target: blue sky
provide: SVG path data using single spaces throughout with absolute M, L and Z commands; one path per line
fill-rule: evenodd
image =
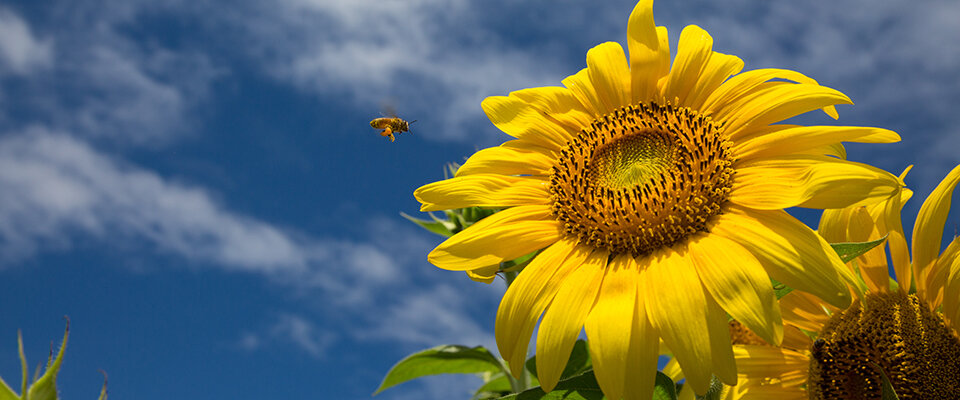
M 109 373 L 111 398 L 322 398 L 367 399 L 389 366 L 411 351 L 444 343 L 492 346 L 493 317 L 503 284 L 484 285 L 428 265 L 424 256 L 440 239 L 409 225 L 398 214 L 419 209 L 411 191 L 442 176 L 442 165 L 507 139 L 483 117 L 481 99 L 526 87 L 553 85 L 583 67 L 586 49 L 605 41 L 623 41 L 632 1 L 560 1 L 372 0 L 188 1 L 65 1 L 0 2 L 0 357 L 0 377 L 17 381 L 16 329 L 23 329 L 30 363 L 39 362 L 62 333 L 64 314 L 72 319 L 72 334 L 59 384 L 64 398 L 95 398 L 101 383 L 98 368 Z M 960 3 L 949 1 L 722 2 L 678 0 L 655 4 L 657 23 L 669 27 L 673 44 L 685 24 L 698 24 L 714 35 L 715 50 L 740 56 L 748 68 L 779 67 L 798 70 L 849 95 L 857 105 L 840 107 L 840 124 L 877 126 L 899 131 L 904 141 L 894 145 L 849 145 L 850 157 L 899 173 L 908 163 L 916 165 L 907 182 L 923 198 L 960 159 L 960 24 Z M 407 384 L 377 396 L 383 399 L 467 398 L 470 378 L 443 378 Z M 391 144 L 367 125 L 388 104 L 416 125 Z M 904 213 L 908 230 L 921 202 L 913 200 Z M 809 115 L 802 122 L 832 123 L 821 115 Z M 949 234 L 960 224 L 954 214 L 946 225 Z M 814 223 L 816 213 L 802 212 L 805 222 Z

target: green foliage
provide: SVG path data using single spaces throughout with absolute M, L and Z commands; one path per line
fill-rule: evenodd
M 886 239 L 886 236 L 876 240 L 865 242 L 856 242 L 834 243 L 830 245 L 844 263 L 850 262 L 861 255 L 883 243 Z M 771 278 L 771 282 L 778 300 L 792 291 L 793 289 Z M 892 281 L 891 285 L 895 285 L 896 281 Z M 859 270 L 856 270 L 859 278 Z
M 388 388 L 407 381 L 425 376 L 449 373 L 489 373 L 504 372 L 501 362 L 486 349 L 482 347 L 469 347 L 457 345 L 443 345 L 415 353 L 405 358 L 392 367 L 388 372 L 380 386 L 374 393 L 374 395 Z
M 603 398 L 603 394 L 596 380 L 592 369 L 581 374 L 560 381 L 554 390 L 548 393 L 544 392 L 541 388 L 537 387 L 503 397 L 499 400 L 595 400 L 599 400 Z
M 725 386 L 716 376 L 712 376 L 711 379 L 710 385 L 707 391 L 704 395 L 697 395 L 695 396 L 697 400 L 721 400 L 724 393 Z
M 886 241 L 887 236 L 883 237 L 874 241 L 862 242 L 856 242 L 836 243 L 830 244 L 831 246 L 845 264 L 848 262 L 863 254 Z
M 424 376 L 449 373 L 471 373 L 479 375 L 485 381 L 475 392 L 472 400 L 599 400 L 603 398 L 603 394 L 595 378 L 589 353 L 588 342 L 579 339 L 575 344 L 568 361 L 561 375 L 561 379 L 553 391 L 546 393 L 538 385 L 536 365 L 536 358 L 532 357 L 525 362 L 525 375 L 519 380 L 515 380 L 509 373 L 504 362 L 493 355 L 483 347 L 471 347 L 452 345 L 440 346 L 415 353 L 400 361 L 389 371 L 375 394 L 395 385 Z M 653 395 L 653 400 L 677 400 L 679 387 L 667 376 L 658 370 Z M 717 381 L 721 391 L 723 385 Z
M 62 342 L 55 359 L 51 353 L 45 365 L 45 370 L 41 376 L 39 365 L 31 383 L 29 382 L 28 365 L 23 348 L 22 336 L 18 331 L 18 344 L 23 378 L 21 391 L 22 397 L 9 387 L 6 382 L 0 379 L 0 400 L 58 400 L 59 398 L 56 386 L 56 379 L 61 366 L 69 334 L 69 318 L 67 324 Z M 106 375 L 99 400 L 107 400 Z
M 574 376 L 579 375 L 592 369 L 592 364 L 589 353 L 587 341 L 582 340 L 577 340 L 575 343 L 567 364 L 561 374 L 560 380 L 569 378 Z M 533 377 L 538 377 L 536 366 L 536 355 L 527 360 L 525 364 L 526 369 L 530 372 Z
M 658 370 L 656 378 L 653 396 L 653 400 L 678 400 L 678 388 L 671 378 L 659 371 Z
M 871 362 L 871 364 L 876 370 L 880 372 L 881 377 L 882 381 L 882 387 L 881 400 L 900 400 L 887 376 L 883 370 L 878 364 Z
M 789 287 L 784 284 L 779 282 L 776 280 L 771 278 L 771 283 L 773 286 L 774 291 L 777 299 L 780 299 L 792 291 L 793 289 Z

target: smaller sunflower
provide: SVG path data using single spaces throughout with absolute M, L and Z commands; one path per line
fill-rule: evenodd
M 818 232 L 830 242 L 858 242 L 877 239 L 887 235 L 891 258 L 898 281 L 894 286 L 888 276 L 887 254 L 883 246 L 873 249 L 847 264 L 861 275 L 868 290 L 864 298 L 845 309 L 836 308 L 806 293 L 792 291 L 780 301 L 785 328 L 783 345 L 779 348 L 760 343 L 741 340 L 734 347 L 739 376 L 738 385 L 728 388 L 725 399 L 758 398 L 776 395 L 778 400 L 803 399 L 879 399 L 881 394 L 881 371 L 887 376 L 900 399 L 957 399 L 960 390 L 960 237 L 955 237 L 942 253 L 940 246 L 953 191 L 960 180 L 960 166 L 956 166 L 932 192 L 921 208 L 914 227 L 911 262 L 900 219 L 902 204 L 912 196 L 908 189 L 881 204 L 825 211 Z

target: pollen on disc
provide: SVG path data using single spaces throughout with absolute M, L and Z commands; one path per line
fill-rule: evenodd
M 710 118 L 688 108 L 650 102 L 627 106 L 599 118 L 579 133 L 561 152 L 558 163 L 551 176 L 552 210 L 557 219 L 562 222 L 567 234 L 576 238 L 578 242 L 614 252 L 640 255 L 677 242 L 694 233 L 705 231 L 710 218 L 720 213 L 732 185 L 733 170 L 730 143 Z

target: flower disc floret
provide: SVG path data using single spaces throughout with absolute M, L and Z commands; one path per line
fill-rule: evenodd
M 900 292 L 867 295 L 864 306 L 858 303 L 832 317 L 811 349 L 810 380 L 808 386 L 812 399 L 881 399 L 881 382 L 880 369 L 886 374 L 900 399 L 948 399 L 960 392 L 960 340 L 945 326 L 942 318 L 915 296 Z
M 551 177 L 554 216 L 561 222 L 566 233 L 576 238 L 579 242 L 616 253 L 628 253 L 638 256 L 675 243 L 692 234 L 706 230 L 709 218 L 720 213 L 730 191 L 734 171 L 732 167 L 731 144 L 722 134 L 722 129 L 709 118 L 688 108 L 650 102 L 623 107 L 596 120 L 562 150 Z

